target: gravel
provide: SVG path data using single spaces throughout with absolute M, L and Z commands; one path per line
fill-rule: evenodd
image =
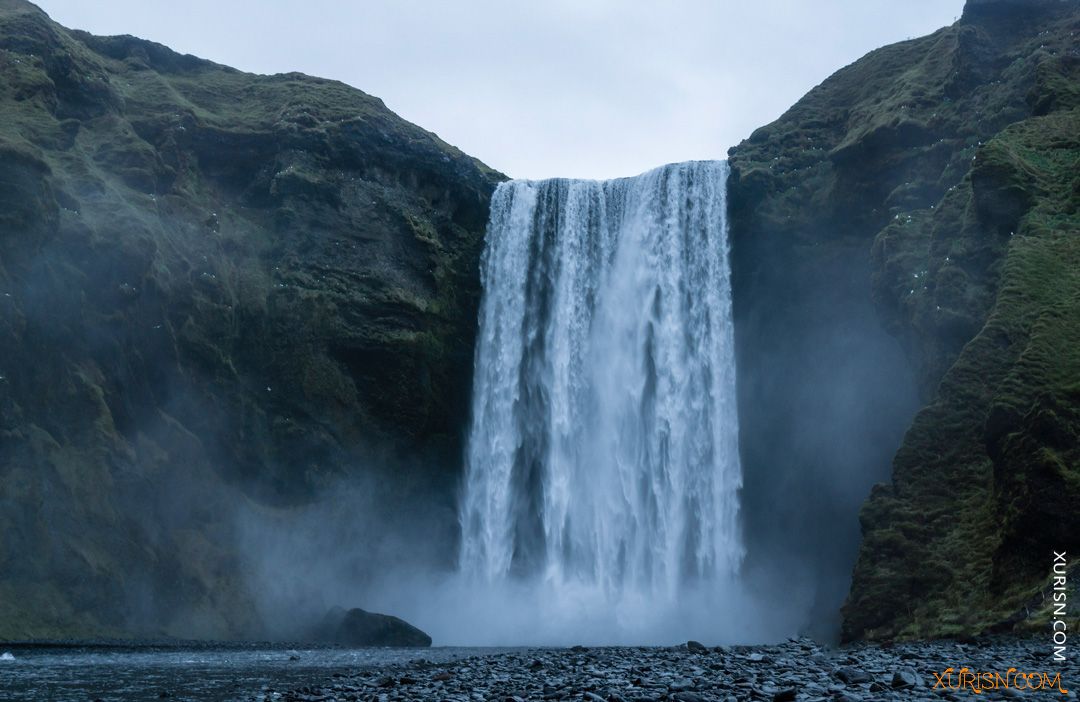
M 856 702 L 863 700 L 995 700 L 1035 694 L 1046 699 L 1075 700 L 1074 686 L 1080 689 L 1080 670 L 1075 662 L 1053 662 L 1046 641 L 999 639 L 968 643 L 944 641 L 897 644 L 893 646 L 860 645 L 833 649 L 802 637 L 778 645 L 706 647 L 696 642 L 670 647 L 542 648 L 473 656 L 450 662 L 432 663 L 424 660 L 340 674 L 335 678 L 290 691 L 263 690 L 256 699 L 262 702 L 321 702 L 340 701 L 391 702 L 414 700 L 458 702 L 514 702 L 530 700 L 580 700 L 586 702 L 694 702 L 791 701 Z M 1061 687 L 1070 691 L 1066 696 L 1055 690 L 984 689 L 976 696 L 970 686 L 960 688 L 954 671 L 951 689 L 938 681 L 948 668 L 958 671 L 965 666 L 971 671 L 1006 674 L 1011 667 L 1025 673 L 1061 674 Z

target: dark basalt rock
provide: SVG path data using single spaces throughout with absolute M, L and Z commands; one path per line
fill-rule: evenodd
M 851 667 L 841 667 L 835 672 L 835 676 L 840 680 L 851 685 L 855 684 L 868 683 L 872 681 L 872 676 L 863 670 Z
M 313 699 L 373 699 L 406 679 L 409 687 L 396 690 L 401 699 L 570 700 L 609 702 L 644 700 L 690 702 L 727 702 L 749 700 L 802 700 L 850 702 L 860 701 L 957 699 L 976 694 L 960 686 L 956 675 L 935 690 L 936 678 L 931 683 L 931 671 L 948 679 L 945 668 L 1005 672 L 1010 666 L 1026 673 L 1046 670 L 1046 656 L 1038 641 L 1003 639 L 986 641 L 961 652 L 953 642 L 902 643 L 892 648 L 864 645 L 846 647 L 843 652 L 855 667 L 881 675 L 890 670 L 901 674 L 904 684 L 891 687 L 878 682 L 849 687 L 821 684 L 828 679 L 828 669 L 813 657 L 822 649 L 792 644 L 760 647 L 775 664 L 766 668 L 747 663 L 744 656 L 714 656 L 716 665 L 703 665 L 703 656 L 681 647 L 604 647 L 591 649 L 588 665 L 581 665 L 577 653 L 564 649 L 531 649 L 526 651 L 480 654 L 453 661 L 401 663 L 380 671 L 360 670 L 280 695 L 285 702 Z M 1050 677 L 1059 672 L 1064 690 L 1080 671 L 1074 659 L 1053 667 Z M 1032 692 L 998 687 L 980 690 L 977 696 L 992 700 Z M 531 657 L 541 659 L 544 665 L 536 669 L 525 665 Z M 679 683 L 673 687 L 672 680 L 692 679 L 692 690 Z
M 894 672 L 891 682 L 892 687 L 897 689 L 906 688 L 910 688 L 922 685 L 921 677 L 911 667 L 903 667 Z
M 351 647 L 429 647 L 432 643 L 431 637 L 416 627 L 395 616 L 369 612 L 358 608 L 348 609 L 334 608 L 325 617 L 313 634 L 313 640 L 321 642 L 338 644 Z M 408 684 L 402 679 L 399 684 Z

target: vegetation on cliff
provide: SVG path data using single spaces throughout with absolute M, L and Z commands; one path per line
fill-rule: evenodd
M 99 37 L 64 29 L 24 0 L 0 1 L 0 639 L 103 635 L 242 636 L 262 633 L 234 518 L 237 504 L 272 514 L 314 498 L 342 475 L 374 475 L 387 518 L 418 521 L 422 495 L 453 525 L 454 481 L 470 384 L 479 284 L 477 270 L 490 194 L 500 175 L 390 112 L 380 101 L 340 83 L 299 75 L 252 76 L 131 37 Z M 750 579 L 766 569 L 755 553 L 784 565 L 784 597 L 807 594 L 828 620 L 846 594 L 842 636 L 847 639 L 964 635 L 1036 626 L 1047 618 L 1045 591 L 1052 550 L 1080 550 L 1080 11 L 1073 0 L 971 0 L 959 22 L 932 35 L 879 49 L 834 75 L 731 152 L 731 237 Z M 853 513 L 876 481 L 873 491 L 856 525 L 836 517 Z
M 1074 550 L 1080 538 L 1080 319 L 1080 111 L 1074 109 L 1022 121 L 1009 127 L 979 149 L 962 197 L 941 203 L 935 216 L 961 225 L 953 230 L 936 224 L 924 248 L 926 282 L 908 290 L 910 313 L 934 315 L 965 293 L 948 270 L 969 246 L 964 236 L 993 242 L 996 292 L 982 328 L 964 346 L 942 378 L 931 401 L 916 418 L 894 463 L 894 485 L 877 488 L 861 514 L 866 534 L 847 612 L 848 636 L 913 636 L 973 633 L 1044 624 L 1050 601 L 1041 595 L 1049 584 L 1053 552 Z M 999 208 L 1012 197 L 1020 204 L 1003 215 Z M 927 335 L 935 347 L 942 337 Z
M 929 36 L 882 48 L 832 76 L 773 124 L 759 130 L 733 152 L 733 198 L 743 236 L 766 237 L 780 248 L 835 249 L 848 243 L 865 251 L 871 286 L 849 292 L 872 297 L 881 322 L 900 341 L 914 366 L 923 406 L 893 460 L 892 482 L 876 487 L 861 513 L 863 537 L 843 618 L 845 639 L 967 635 L 1039 622 L 1053 551 L 1080 547 L 1076 505 L 1080 503 L 1080 276 L 1080 49 L 1080 4 L 1046 0 L 991 0 L 969 4 L 960 21 Z
M 230 533 L 230 499 L 278 506 L 305 501 L 342 472 L 396 470 L 399 494 L 436 484 L 450 502 L 469 387 L 479 286 L 477 268 L 489 198 L 498 174 L 387 110 L 381 101 L 340 83 L 297 74 L 250 75 L 131 37 L 98 37 L 60 27 L 27 1 L 0 0 L 0 534 L 0 638 L 133 633 L 223 636 L 250 632 L 255 623 Z

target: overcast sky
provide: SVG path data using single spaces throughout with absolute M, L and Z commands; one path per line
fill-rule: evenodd
M 390 109 L 513 177 L 539 178 L 557 176 L 602 178 L 631 175 L 667 162 L 724 157 L 727 149 L 776 117 L 826 76 L 878 46 L 931 32 L 955 21 L 964 0 L 425 0 L 183 0 L 38 0 L 38 4 L 61 24 L 99 34 L 132 34 L 247 71 L 265 73 L 296 71 L 337 79 L 382 98 Z

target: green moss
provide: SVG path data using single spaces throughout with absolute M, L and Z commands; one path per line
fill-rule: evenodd
M 423 480 L 453 480 L 467 399 L 479 282 L 476 270 L 491 190 L 502 176 L 386 109 L 380 100 L 338 82 L 296 74 L 261 76 L 244 73 L 131 37 L 97 37 L 58 26 L 29 2 L 0 0 L 0 293 L 0 558 L 0 585 L 31 609 L 0 612 L 0 637 L 116 633 L 256 635 L 232 545 L 228 500 L 256 499 L 280 506 L 303 502 L 335 475 L 368 469 L 375 449 L 424 466 Z M 21 597 L 42 582 L 56 583 L 38 599 Z M 157 514 L 177 515 L 163 530 Z
M 1080 111 L 1073 110 L 1023 121 L 1004 130 L 980 151 L 977 161 L 991 163 L 993 178 L 984 173 L 975 181 L 998 192 L 1022 186 L 1029 207 L 1014 224 L 1016 232 L 998 233 L 1003 213 L 998 207 L 975 214 L 974 233 L 1004 238 L 1000 280 L 987 321 L 944 375 L 934 401 L 917 416 L 895 461 L 893 486 L 872 495 L 862 514 L 865 536 L 846 613 L 849 637 L 911 637 L 982 632 L 1010 621 L 1044 588 L 1052 551 L 1076 548 L 1080 527 L 1073 505 L 1080 504 L 1080 392 L 1080 239 L 1075 235 L 1080 229 Z M 907 589 L 912 607 L 898 614 L 878 606 L 897 591 Z M 934 620 L 943 617 L 959 623 L 960 629 L 934 627 Z M 897 530 L 913 535 L 903 549 L 895 548 Z M 897 558 L 903 558 L 903 581 L 897 577 Z M 968 205 L 969 216 L 979 195 L 977 187 Z M 967 230 L 941 232 L 962 238 Z M 916 333 L 934 338 L 933 330 L 921 329 Z
M 834 306 L 851 313 L 866 294 L 857 253 L 843 279 L 822 281 L 821 274 L 842 251 L 870 251 L 868 272 L 877 317 L 901 343 L 913 363 L 923 404 L 893 461 L 893 481 L 874 490 L 861 513 L 863 540 L 843 618 L 846 639 L 963 635 L 1018 624 L 1017 614 L 1044 580 L 1047 563 L 1022 557 L 1024 553 L 1048 553 L 1049 542 L 1073 546 L 1080 531 L 1064 498 L 1075 499 L 1073 446 L 1080 444 L 1075 333 L 1075 233 L 1080 230 L 1076 180 L 1077 36 L 1080 20 L 1075 3 L 1033 2 L 996 5 L 994 11 L 968 8 L 960 21 L 935 33 L 874 51 L 825 80 L 775 122 L 758 130 L 730 153 L 733 274 L 738 335 L 772 352 L 758 355 L 756 346 L 740 355 L 740 375 L 775 395 L 755 395 L 751 403 L 772 402 L 774 415 L 799 402 L 798 390 L 772 391 L 759 377 L 800 378 L 798 373 L 777 363 L 788 358 L 777 351 L 828 328 L 837 336 L 869 331 L 839 324 L 808 301 L 838 289 Z M 745 464 L 748 471 L 813 465 L 766 420 L 758 430 L 770 447 L 763 465 Z M 740 417 L 744 454 L 755 438 L 751 417 Z M 806 318 L 814 318 L 814 331 L 803 331 Z M 802 348 L 812 363 L 818 351 Z M 845 357 L 830 360 L 843 370 Z M 780 264 L 783 275 L 766 274 Z M 836 383 L 850 382 L 839 370 Z

